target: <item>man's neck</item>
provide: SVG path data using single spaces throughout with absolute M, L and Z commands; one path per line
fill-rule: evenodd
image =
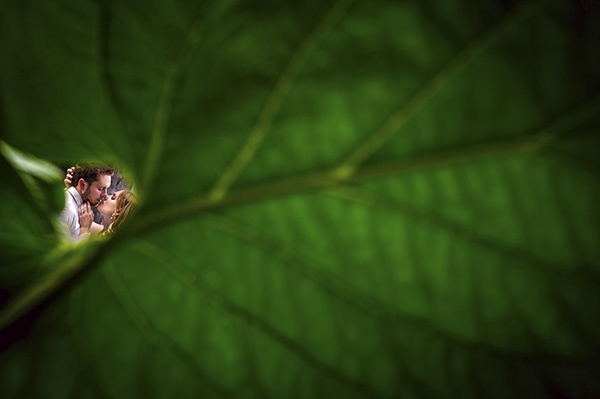
M 83 199 L 80 193 L 77 189 L 76 187 L 72 186 L 66 190 L 68 191 L 66 192 L 70 193 L 71 196 L 77 205 L 80 205 L 82 202 L 83 204 Z
M 83 198 L 83 192 L 78 186 L 74 186 L 79 195 Z

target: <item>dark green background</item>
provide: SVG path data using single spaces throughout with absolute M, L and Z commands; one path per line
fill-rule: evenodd
M 113 162 L 133 183 L 142 205 L 125 230 L 110 240 L 94 241 L 75 247 L 61 242 L 56 232 L 56 215 L 62 207 L 62 175 L 20 165 L 3 144 L 0 168 L 0 254 L 1 311 L 0 398 L 174 398 L 178 397 L 301 398 L 532 398 L 587 398 L 600 396 L 600 160 L 600 17 L 597 1 L 301 1 L 68 1 L 3 0 L 0 4 L 1 60 L 1 139 L 14 148 L 63 167 L 88 158 Z

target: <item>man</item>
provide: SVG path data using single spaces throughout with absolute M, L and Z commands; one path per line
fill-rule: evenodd
M 111 178 L 114 173 L 114 169 L 105 164 L 99 163 L 86 163 L 76 166 L 73 170 L 73 175 L 71 186 L 65 191 L 65 207 L 60 216 L 61 221 L 64 225 L 69 238 L 74 241 L 78 241 L 83 238 L 89 235 L 89 229 L 82 230 L 80 222 L 80 214 L 87 218 L 91 217 L 91 210 L 90 206 L 96 206 L 106 199 L 107 195 L 107 191 L 111 183 Z

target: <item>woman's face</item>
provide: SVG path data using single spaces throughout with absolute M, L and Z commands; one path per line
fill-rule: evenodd
M 98 211 L 106 218 L 110 218 L 116 209 L 116 202 L 119 195 L 121 194 L 122 190 L 120 190 L 111 195 L 108 196 L 106 200 L 97 206 Z

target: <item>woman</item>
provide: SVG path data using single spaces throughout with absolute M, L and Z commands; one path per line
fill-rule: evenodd
M 105 227 L 104 232 L 105 235 L 112 234 L 119 229 L 128 217 L 134 210 L 137 204 L 137 198 L 130 190 L 121 190 L 112 195 L 97 208 L 102 213 L 105 220 L 108 216 L 111 221 L 106 228 L 107 222 L 103 223 Z M 114 196 L 114 212 L 112 203 Z M 104 206 L 106 203 L 106 210 Z
M 103 223 L 101 227 L 92 226 L 92 218 L 89 217 L 89 207 L 80 213 L 80 222 L 82 230 L 97 233 L 101 232 L 104 236 L 112 234 L 119 229 L 122 224 L 133 210 L 137 203 L 137 198 L 130 190 L 120 190 L 109 196 L 101 204 L 97 206 L 97 210 L 103 215 Z

